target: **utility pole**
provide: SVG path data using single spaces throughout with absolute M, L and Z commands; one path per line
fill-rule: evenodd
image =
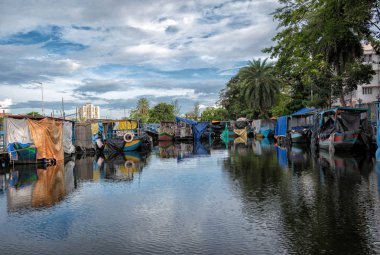
M 41 82 L 35 82 L 41 85 L 42 100 L 42 115 L 45 116 L 44 113 L 44 98 L 43 87 L 43 83 Z
M 64 105 L 64 99 L 62 96 L 62 116 L 64 120 L 65 118 Z

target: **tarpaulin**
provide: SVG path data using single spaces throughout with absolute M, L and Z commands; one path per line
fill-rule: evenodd
M 36 159 L 36 154 L 37 152 L 35 147 L 34 144 L 29 144 L 31 143 L 26 144 L 16 143 L 9 143 L 7 147 L 9 155 L 11 160 L 31 161 L 37 160 Z
M 245 128 L 243 129 L 235 129 L 233 130 L 234 132 L 235 133 L 239 136 L 246 140 L 247 138 L 247 129 Z
M 91 131 L 92 135 L 98 134 L 99 130 L 99 128 L 98 123 L 91 123 Z
M 288 159 L 287 150 L 279 147 L 276 147 L 276 153 L 278 161 L 279 166 L 284 169 L 287 169 L 288 167 Z
M 308 115 L 313 113 L 316 109 L 314 108 L 303 108 L 297 111 L 290 115 L 293 115 L 291 116 L 304 115 Z
M 176 119 L 176 121 L 177 123 L 181 122 L 181 121 L 190 125 L 194 125 L 199 124 L 197 123 L 199 122 L 188 119 L 182 118 L 177 116 Z
M 75 123 L 75 147 L 79 147 L 82 150 L 94 149 L 94 145 L 92 142 L 92 137 L 91 124 L 89 123 Z
M 65 121 L 63 124 L 63 140 L 64 152 L 68 154 L 71 154 L 75 152 L 75 148 L 72 142 L 73 140 L 73 123 L 71 122 Z
M 288 116 L 280 116 L 282 117 L 278 117 L 276 124 L 275 131 L 275 135 L 280 136 L 286 136 L 287 132 L 287 124 Z
M 200 140 L 203 133 L 206 129 L 208 125 L 208 122 L 201 122 L 197 123 L 197 124 L 193 126 L 193 131 L 194 139 L 196 140 Z
M 206 149 L 206 148 L 201 142 L 197 141 L 196 143 L 195 141 L 194 151 L 194 155 L 210 155 L 210 151 Z
M 45 118 L 41 120 L 34 120 L 28 119 L 28 123 L 32 139 L 37 149 L 37 159 L 50 158 L 48 159 L 64 160 L 63 137 L 63 125 L 61 121 L 57 121 L 52 119 Z
M 22 143 L 24 144 L 29 143 L 33 143 L 30 133 L 29 127 L 26 119 L 19 119 L 7 118 L 7 142 L 10 143 Z
M 195 141 L 196 140 L 200 140 L 201 137 L 203 133 L 206 129 L 208 125 L 208 122 L 199 122 L 183 118 L 177 116 L 176 118 L 176 122 L 178 123 L 182 121 L 183 122 L 187 124 L 192 125 L 193 133 Z
M 252 125 L 251 125 L 255 132 L 258 133 L 260 132 L 261 126 L 261 120 L 253 120 L 252 123 Z
M 119 122 L 118 129 L 121 130 L 129 130 L 136 129 L 138 126 L 137 122 L 132 120 L 128 121 L 125 121 Z

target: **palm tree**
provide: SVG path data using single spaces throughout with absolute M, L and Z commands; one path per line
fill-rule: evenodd
M 149 101 L 145 98 L 140 98 L 137 103 L 137 108 L 136 108 L 138 116 L 138 120 L 139 118 L 142 122 L 146 123 L 149 117 Z
M 280 90 L 280 79 L 276 76 L 274 71 L 273 64 L 267 63 L 267 59 L 263 60 L 259 59 L 257 60 L 249 61 L 248 66 L 241 68 L 238 75 L 244 91 L 245 98 L 250 106 L 258 110 L 264 116 L 268 117 L 268 113 L 270 109 L 276 102 L 276 96 Z

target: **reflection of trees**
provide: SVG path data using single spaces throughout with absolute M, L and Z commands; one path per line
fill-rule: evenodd
M 366 254 L 370 252 L 372 241 L 368 231 L 370 225 L 380 223 L 374 216 L 368 216 L 368 211 L 378 207 L 378 202 L 372 194 L 377 191 L 370 187 L 367 180 L 369 175 L 368 169 L 372 169 L 371 162 L 368 158 L 339 157 L 327 158 L 322 153 L 311 159 L 310 154 L 302 150 L 288 152 L 289 170 L 284 171 L 277 165 L 275 153 L 267 153 L 260 155 L 232 153 L 230 157 L 224 161 L 224 166 L 234 180 L 233 185 L 238 187 L 243 201 L 243 210 L 247 215 L 248 219 L 267 221 L 259 212 L 271 214 L 272 220 L 277 228 L 275 233 L 284 238 L 283 244 L 288 251 L 302 254 L 319 253 Z

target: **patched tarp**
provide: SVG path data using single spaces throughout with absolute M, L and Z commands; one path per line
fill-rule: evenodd
M 71 154 L 75 152 L 75 148 L 72 142 L 73 142 L 73 123 L 71 122 L 65 121 L 63 124 L 63 140 L 64 152 L 68 154 Z
M 288 117 L 286 116 L 280 116 L 282 117 L 278 117 L 276 124 L 275 131 L 275 135 L 280 136 L 286 136 L 287 134 L 287 123 Z
M 28 124 L 27 119 L 19 119 L 7 118 L 6 122 L 7 124 L 7 142 L 10 143 L 23 143 L 21 144 L 33 143 L 30 133 L 29 127 Z
M 190 125 L 192 125 L 193 132 L 194 138 L 195 140 L 199 140 L 201 137 L 203 133 L 206 129 L 208 125 L 208 122 L 199 122 L 183 118 L 179 117 L 176 117 L 176 121 L 177 123 L 182 122 L 186 123 Z
M 63 123 L 57 120 L 45 118 L 40 120 L 34 120 L 28 119 L 28 123 L 32 139 L 34 144 L 37 149 L 37 159 L 42 159 L 46 158 L 51 159 L 62 160 L 64 159 L 63 138 Z
M 25 144 L 17 143 L 9 143 L 7 147 L 8 153 L 10 157 L 11 160 L 29 161 L 33 161 L 36 160 L 36 154 L 37 152 L 35 147 L 34 144 L 29 143 Z
M 75 123 L 75 147 L 79 147 L 82 150 L 86 150 L 93 149 L 95 148 L 93 143 L 92 142 L 92 137 L 91 124 L 89 123 Z

